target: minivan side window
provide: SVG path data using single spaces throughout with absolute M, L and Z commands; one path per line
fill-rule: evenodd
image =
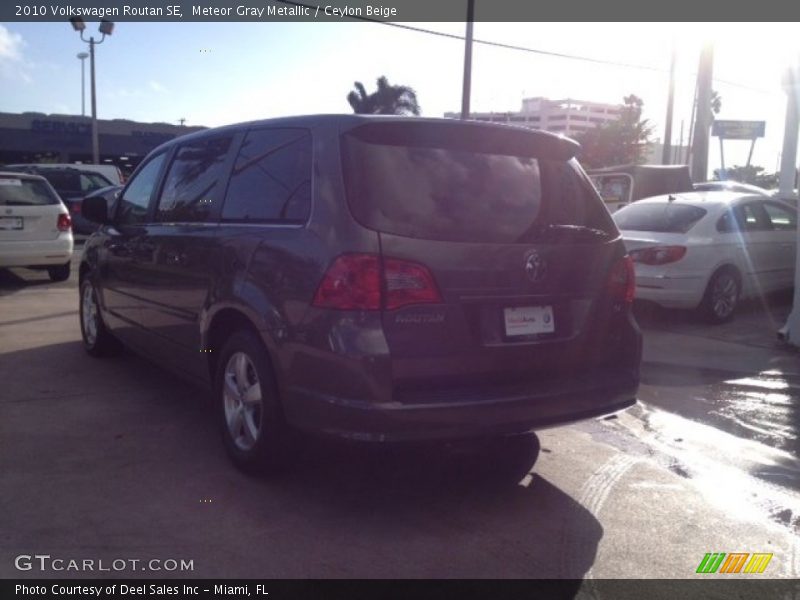
M 133 178 L 119 199 L 117 204 L 116 221 L 120 225 L 142 223 L 147 220 L 148 205 L 165 159 L 165 152 L 150 160 Z
M 305 129 L 259 129 L 249 131 L 243 142 L 232 172 L 222 213 L 222 221 L 235 222 L 304 223 L 309 217 L 311 205 L 312 150 L 310 133 Z
M 177 150 L 167 172 L 157 207 L 156 220 L 163 222 L 202 222 L 207 220 L 214 206 L 221 197 L 220 189 L 224 184 L 224 169 L 227 155 L 232 142 L 232 136 L 205 138 L 183 144 Z

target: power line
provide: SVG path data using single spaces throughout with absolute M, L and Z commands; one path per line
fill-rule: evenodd
M 489 46 L 560 58 L 628 68 L 647 70 L 658 72 L 667 72 L 667 70 L 655 66 L 619 62 L 608 60 L 571 54 L 549 51 L 495 41 L 478 39 L 473 40 L 474 43 Z M 370 19 L 371 21 L 393 27 L 464 41 L 466 37 L 455 34 L 450 34 L 433 30 L 396 23 L 389 22 L 375 21 Z
M 475 38 L 472 43 L 488 46 L 540 55 L 618 67 L 642 70 L 667 74 L 669 69 L 650 65 L 622 62 L 567 53 L 556 52 L 501 42 Z M 379 20 L 374 18 L 348 15 L 349 19 L 373 23 L 410 31 L 461 41 L 465 41 L 465 36 L 454 34 L 398 23 Z M 714 82 L 768 95 L 774 95 L 778 93 L 736 82 L 715 78 Z M 289 0 L 273 0 L 280 3 L 312 9 L 316 7 Z
M 517 45 L 475 38 L 473 42 L 477 44 L 554 57 L 619 67 L 646 70 L 666 74 L 670 69 L 649 65 L 621 62 L 579 55 L 543 50 Z M 396 23 L 379 21 L 373 19 L 361 18 L 364 20 L 402 29 L 463 41 L 466 40 L 464 36 Z M 736 82 L 715 78 L 715 82 L 770 95 L 776 93 Z

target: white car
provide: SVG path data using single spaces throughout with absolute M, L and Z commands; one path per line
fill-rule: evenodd
M 731 180 L 725 180 L 721 181 L 712 181 L 697 183 L 693 185 L 694 191 L 723 191 L 736 192 L 753 195 L 770 196 L 769 192 L 763 188 L 751 184 L 743 183 Z
M 125 182 L 120 170 L 116 165 L 110 164 L 74 163 L 27 163 L 25 164 L 19 164 L 7 165 L 8 168 L 18 169 L 31 168 L 41 169 L 54 168 L 60 169 L 71 168 L 98 173 L 108 179 L 111 184 L 116 185 L 121 185 Z
M 0 268 L 16 267 L 45 268 L 53 281 L 63 281 L 69 278 L 73 246 L 73 237 L 69 212 L 52 187 L 44 178 L 36 175 L 8 172 L 0 172 Z
M 613 215 L 635 267 L 637 298 L 654 302 L 668 308 L 697 308 L 712 322 L 722 322 L 731 318 L 740 299 L 793 287 L 797 238 L 797 211 L 788 204 L 759 195 L 714 191 L 666 195 L 644 199 L 621 209 Z

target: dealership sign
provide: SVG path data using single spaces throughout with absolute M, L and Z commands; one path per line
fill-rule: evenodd
M 751 140 L 765 136 L 765 121 L 745 121 L 723 120 L 714 120 L 712 127 L 712 135 L 725 139 L 740 139 Z
M 32 121 L 31 126 L 31 130 L 37 132 L 77 135 L 89 135 L 91 131 L 91 127 L 90 123 L 85 123 L 70 121 L 61 121 L 53 120 L 37 119 Z

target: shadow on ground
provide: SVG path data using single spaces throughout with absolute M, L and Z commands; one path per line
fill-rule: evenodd
M 0 295 L 12 293 L 20 289 L 52 283 L 49 278 L 46 271 L 22 270 L 23 269 L 16 270 L 4 269 L 0 268 Z
M 0 397 L 0 472 L 4 473 L 0 498 L 0 513 L 15 515 L 0 537 L 0 575 L 41 577 L 41 573 L 10 573 L 11 557 L 32 548 L 55 555 L 85 557 L 165 557 L 194 559 L 194 577 L 337 577 L 580 578 L 592 567 L 603 530 L 593 515 L 549 481 L 534 474 L 519 483 L 537 459 L 538 441 L 532 435 L 498 447 L 479 444 L 391 446 L 344 443 L 305 437 L 291 469 L 276 479 L 242 475 L 228 463 L 203 398 L 204 394 L 130 353 L 111 360 L 90 359 L 77 341 L 3 354 L 0 363 L 0 376 L 11 383 Z

